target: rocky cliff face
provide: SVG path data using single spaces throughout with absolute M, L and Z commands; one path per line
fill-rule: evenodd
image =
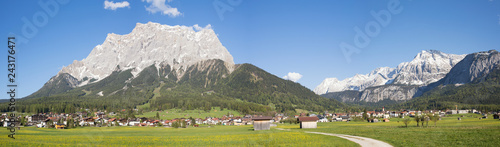
M 378 102 L 383 100 L 402 101 L 406 101 L 412 99 L 414 95 L 418 92 L 419 87 L 418 86 L 398 85 L 385 85 L 383 86 L 371 87 L 366 89 L 362 91 L 360 96 L 359 101 L 372 102 Z
M 184 26 L 169 26 L 150 22 L 146 24 L 138 23 L 131 33 L 125 35 L 109 34 L 104 42 L 100 45 L 96 46 L 88 56 L 88 57 L 80 61 L 76 61 L 61 70 L 58 74 L 66 73 L 81 81 L 80 87 L 89 83 L 82 79 L 95 79 L 98 81 L 108 76 L 114 71 L 118 69 L 122 70 L 133 69 L 132 74 L 135 76 L 145 68 L 153 64 L 159 67 L 166 65 L 171 65 L 173 71 L 182 76 L 184 71 L 191 65 L 210 59 L 219 59 L 225 62 L 231 70 L 234 65 L 233 58 L 221 43 L 212 29 L 208 27 L 202 29 Z
M 466 56 L 464 55 L 447 54 L 439 51 L 433 50 L 426 51 L 424 50 L 418 54 L 411 62 L 406 62 L 399 64 L 397 68 L 396 68 L 398 75 L 394 80 L 394 84 L 419 85 L 426 85 L 437 81 L 444 77 L 451 69 L 454 66 Z
M 450 71 L 442 80 L 440 84 L 446 85 L 451 84 L 458 84 L 469 83 L 476 80 L 480 81 L 484 79 L 493 69 L 497 68 L 500 61 L 500 53 L 495 50 L 491 50 L 487 52 L 472 53 L 468 55 L 454 67 Z

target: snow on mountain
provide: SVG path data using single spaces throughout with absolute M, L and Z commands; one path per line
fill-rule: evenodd
M 330 92 L 338 92 L 348 90 L 353 90 L 362 91 L 368 87 L 392 84 L 421 85 L 426 85 L 439 80 L 445 76 L 450 71 L 453 66 L 463 59 L 465 55 L 448 54 L 434 50 L 424 50 L 417 54 L 412 61 L 400 63 L 396 68 L 382 67 L 374 70 L 368 74 L 364 75 L 357 74 L 353 77 L 347 78 L 341 81 L 335 78 L 327 78 L 313 90 L 317 94 L 324 94 Z
M 439 51 L 433 50 L 426 51 L 424 50 L 418 54 L 411 62 L 404 62 L 398 65 L 397 70 L 398 76 L 394 80 L 394 84 L 419 85 L 426 85 L 437 81 L 446 76 L 446 75 L 451 69 L 454 66 L 463 59 L 466 55 L 447 54 Z
M 314 89 L 315 94 L 322 94 L 330 92 L 336 92 L 348 90 L 355 90 L 359 91 L 363 90 L 368 87 L 373 86 L 383 85 L 389 82 L 394 78 L 395 72 L 395 68 L 384 67 L 380 67 L 365 75 L 357 74 L 353 77 L 347 78 L 341 81 L 335 78 L 328 78 L 324 80 L 321 84 Z
M 67 73 L 79 80 L 86 78 L 90 79 L 94 78 L 98 81 L 106 77 L 116 70 L 133 69 L 134 76 L 140 72 L 144 68 L 154 64 L 158 67 L 158 65 L 169 65 L 180 74 L 189 66 L 201 61 L 212 59 L 220 59 L 226 62 L 231 69 L 234 64 L 233 57 L 221 43 L 216 35 L 209 25 L 203 29 L 197 25 L 191 27 L 187 26 L 175 26 L 163 25 L 156 23 L 149 22 L 145 24 L 138 23 L 131 33 L 123 35 L 119 35 L 111 33 L 101 45 L 97 45 L 86 58 L 80 61 L 75 60 L 72 64 L 64 68 L 57 74 Z M 85 80 L 80 86 L 87 84 Z

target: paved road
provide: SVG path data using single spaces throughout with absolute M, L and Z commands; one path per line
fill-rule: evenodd
M 306 131 L 305 133 L 321 134 L 324 135 L 335 136 L 349 140 L 359 144 L 363 147 L 391 147 L 393 146 L 385 142 L 369 138 L 356 136 L 340 134 L 325 133 L 319 132 L 314 132 Z
M 336 134 L 328 133 L 317 132 L 305 131 L 305 133 L 321 134 L 322 135 L 334 136 L 346 139 L 354 142 L 359 144 L 363 147 L 393 147 L 393 146 L 385 142 L 369 138 L 356 136 L 340 134 Z M 277 128 L 275 128 L 279 130 L 290 131 L 290 129 Z

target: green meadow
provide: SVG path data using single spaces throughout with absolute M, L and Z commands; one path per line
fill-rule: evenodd
M 166 119 L 183 118 L 187 118 L 191 117 L 196 118 L 201 118 L 203 119 L 207 117 L 215 117 L 219 118 L 225 115 L 231 114 L 235 116 L 241 116 L 239 112 L 225 109 L 221 111 L 220 108 L 216 107 L 208 112 L 201 110 L 186 110 L 182 111 L 181 109 L 170 109 L 162 111 L 157 111 L 145 112 L 144 114 L 140 115 L 136 115 L 136 117 L 142 117 L 151 118 L 155 117 L 157 112 L 159 113 L 160 118 L 165 120 Z
M 222 126 L 191 128 L 181 128 L 177 129 L 161 127 L 90 127 L 62 130 L 28 127 L 23 127 L 16 132 L 16 139 L 11 139 L 7 137 L 9 133 L 7 129 L 0 129 L 0 141 L 3 146 L 359 146 L 354 143 L 338 137 L 304 133 L 304 131 L 310 131 L 343 134 L 362 136 L 384 141 L 395 146 L 498 146 L 500 142 L 500 121 L 491 118 L 479 120 L 477 115 L 465 115 L 461 120 L 457 120 L 458 115 L 443 118 L 437 122 L 437 127 L 430 121 L 428 127 L 417 127 L 414 119 L 406 129 L 400 119 L 393 119 L 389 122 L 368 123 L 364 122 L 342 122 L 318 123 L 318 129 L 299 129 L 299 124 L 278 124 L 278 128 L 282 128 L 286 130 L 278 130 L 273 127 L 269 130 L 261 131 L 253 131 L 253 126 Z
M 179 129 L 160 127 L 90 127 L 62 130 L 28 127 L 21 128 L 17 133 L 16 139 L 7 138 L 8 132 L 5 128 L 0 131 L 2 146 L 357 146 L 359 145 L 345 139 L 329 136 L 299 132 L 287 131 L 282 131 L 274 129 L 261 131 L 253 131 L 253 126 L 221 126 L 197 128 L 179 128 Z
M 367 122 L 342 122 L 318 123 L 318 128 L 309 130 L 312 131 L 329 133 L 353 135 L 367 137 L 383 141 L 395 146 L 427 146 L 425 147 L 434 146 L 498 146 L 500 143 L 500 120 L 491 118 L 479 120 L 480 115 L 471 114 L 467 114 L 459 120 L 457 119 L 462 115 L 454 115 L 447 117 L 443 117 L 442 120 L 438 121 L 436 128 L 431 120 L 430 120 L 427 128 L 424 122 L 424 127 L 417 127 L 414 119 L 406 128 L 400 118 L 395 118 L 388 122 L 369 123 Z M 279 125 L 280 128 L 286 128 L 292 131 L 304 131 L 296 125 L 286 124 L 288 125 Z

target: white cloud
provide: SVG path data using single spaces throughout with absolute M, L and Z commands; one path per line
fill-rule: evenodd
M 129 4 L 130 6 L 129 2 L 125 1 L 121 2 L 116 2 L 116 3 L 112 1 L 108 1 L 106 0 L 104 3 L 104 9 L 116 10 L 118 8 L 130 7 Z
M 169 5 L 165 4 L 165 1 L 167 0 L 142 0 L 143 2 L 146 1 L 146 2 L 152 4 L 148 6 L 147 5 L 146 10 L 152 13 L 161 12 L 163 16 L 164 15 L 168 15 L 171 17 L 176 17 L 180 15 L 182 15 L 183 14 L 179 12 L 177 8 L 174 8 Z M 170 2 L 173 0 L 169 0 L 166 2 Z
M 201 27 L 197 24 L 195 24 L 195 26 L 194 24 L 192 28 L 196 31 L 200 31 L 206 29 L 212 29 L 211 25 L 209 23 L 207 26 L 203 27 Z
M 303 77 L 302 76 L 302 75 L 298 73 L 294 72 L 289 72 L 288 74 L 283 77 L 283 79 L 290 80 L 294 82 L 296 82 Z

